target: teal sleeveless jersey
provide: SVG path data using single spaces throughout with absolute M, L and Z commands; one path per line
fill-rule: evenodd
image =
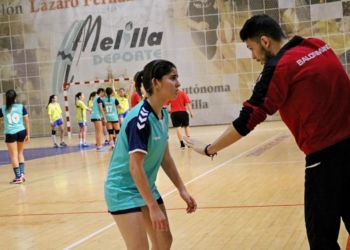
M 119 101 L 115 98 L 111 96 L 112 97 L 107 97 L 103 99 L 103 100 L 105 107 L 105 112 L 106 120 L 109 122 L 120 121 L 118 120 L 118 116 L 117 107 L 115 106 L 119 105 Z
M 98 96 L 96 95 L 93 101 L 92 112 L 90 118 L 93 119 L 101 119 L 102 117 L 102 115 L 99 108 L 99 103 L 103 103 L 101 104 L 104 105 L 102 99 Z
M 169 119 L 165 108 L 162 111 L 162 120 L 159 120 L 146 99 L 134 107 L 126 117 L 121 128 L 117 142 L 111 158 L 104 186 L 105 196 L 106 203 L 109 211 L 113 212 L 126 209 L 138 207 L 147 205 L 139 192 L 130 172 L 130 158 L 129 154 L 136 152 L 141 152 L 145 154 L 144 165 L 144 170 L 148 179 L 149 185 L 156 200 L 161 197 L 155 184 L 157 175 L 165 150 L 168 138 L 168 125 Z
M 10 111 L 6 111 L 6 106 L 5 104 L 2 108 L 2 112 L 4 119 L 4 134 L 15 134 L 20 131 L 25 130 L 24 122 L 23 120 L 23 116 L 27 115 L 27 111 L 23 105 L 22 104 L 14 103 L 16 104 L 12 104 L 11 109 Z

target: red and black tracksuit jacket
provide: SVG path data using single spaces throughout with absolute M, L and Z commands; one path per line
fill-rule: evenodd
M 272 115 L 279 110 L 282 119 L 294 136 L 299 148 L 307 155 L 328 147 L 350 137 L 350 81 L 348 76 L 337 57 L 330 47 L 321 40 L 313 38 L 306 39 L 296 36 L 281 48 L 278 54 L 266 63 L 255 85 L 251 98 L 245 102 L 239 116 L 232 124 L 239 133 L 244 136 L 254 129 L 256 125 L 264 121 L 268 115 Z

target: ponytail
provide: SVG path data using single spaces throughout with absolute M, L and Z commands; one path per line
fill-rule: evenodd
M 79 99 L 79 98 L 82 94 L 82 92 L 78 92 L 75 96 L 75 101 L 76 107 L 78 107 L 77 102 Z
M 134 78 L 135 86 L 135 91 L 140 95 L 138 96 L 142 96 L 141 90 L 143 75 L 143 70 L 138 72 L 137 72 L 134 77 L 133 80 Z
M 15 100 L 17 95 L 15 91 L 13 90 L 8 90 L 6 93 L 6 111 L 7 111 L 11 110 L 11 106 L 15 103 Z
M 108 102 L 110 102 L 110 97 L 113 92 L 112 88 L 108 87 L 107 86 L 105 93 L 106 91 L 106 93 L 108 97 Z
M 46 107 L 47 109 L 49 105 L 52 101 L 52 99 L 57 95 L 51 95 L 49 98 L 49 99 L 48 103 Z
M 89 101 L 90 100 L 95 97 L 97 93 L 95 92 L 97 91 L 95 91 L 91 93 L 89 97 Z

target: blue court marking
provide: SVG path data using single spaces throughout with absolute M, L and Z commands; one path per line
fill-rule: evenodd
M 68 147 L 50 148 L 40 148 L 24 149 L 24 152 L 23 150 L 25 160 L 32 160 L 51 156 L 60 155 L 76 152 L 83 150 L 88 150 L 92 148 L 95 148 L 95 146 L 91 146 L 86 148 L 81 148 L 77 146 L 66 146 Z M 0 166 L 11 164 L 10 156 L 9 155 L 8 150 L 0 150 Z

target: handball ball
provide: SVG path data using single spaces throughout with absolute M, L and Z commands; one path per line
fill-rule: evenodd
M 217 30 L 217 38 L 223 43 L 229 43 L 233 42 L 234 38 L 234 30 L 230 22 L 226 20 L 219 22 L 219 24 Z

